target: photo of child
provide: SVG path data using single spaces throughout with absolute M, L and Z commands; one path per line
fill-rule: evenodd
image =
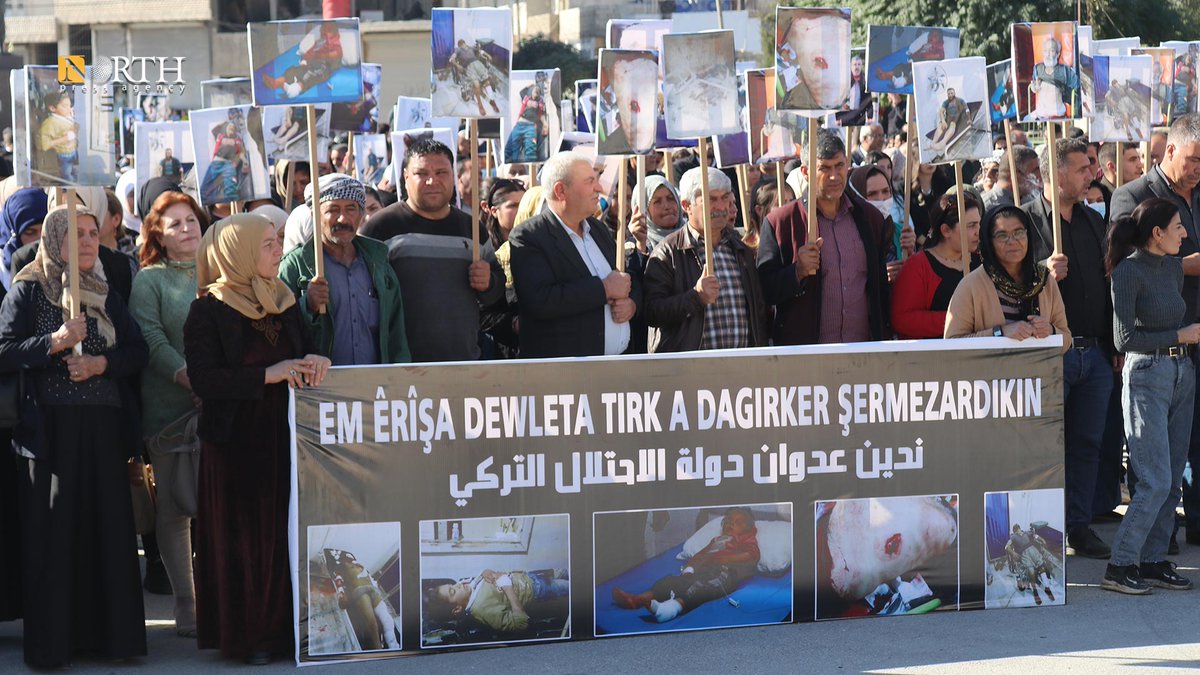
M 272 106 L 261 109 L 263 129 L 267 157 L 272 160 L 284 159 L 308 161 L 310 157 L 306 111 L 306 106 L 300 105 L 291 106 Z M 331 105 L 326 103 L 314 105 L 318 162 L 326 162 L 330 143 L 330 127 Z
M 569 515 L 549 515 L 420 521 L 421 621 L 422 649 L 460 645 L 570 639 L 571 635 L 570 540 Z
M 401 525 L 397 522 L 308 526 L 307 587 L 307 634 L 301 650 L 312 656 L 384 651 L 397 651 L 401 649 L 400 615 L 401 579 L 399 563 Z
M 379 120 L 379 97 L 382 79 L 382 68 L 381 64 L 362 63 L 363 95 L 362 100 L 346 103 L 333 103 L 331 110 L 332 118 L 330 126 L 332 130 L 359 133 L 374 133 L 378 130 Z
M 778 7 L 777 11 L 775 65 L 777 78 L 779 109 L 793 111 L 817 111 L 836 110 L 847 97 L 850 83 L 851 33 L 850 13 L 849 9 L 802 9 Z
M 792 510 L 790 502 L 731 506 L 595 513 L 594 517 L 595 631 L 597 636 L 692 630 L 788 622 L 792 615 Z
M 655 112 L 659 82 L 658 52 L 647 50 L 631 50 L 601 49 L 599 60 L 599 88 L 597 124 L 598 152 L 605 155 L 645 154 L 654 150 L 657 116 Z
M 26 124 L 27 135 L 19 141 L 28 144 L 31 184 L 36 187 L 60 187 L 74 185 L 110 185 L 115 183 L 115 152 L 117 148 L 118 130 L 115 111 L 101 107 L 99 97 L 92 95 L 92 87 L 60 85 L 57 78 L 57 68 L 53 66 L 25 66 Z
M 431 30 L 432 66 L 432 104 L 434 117 L 465 117 L 469 118 L 502 117 L 509 95 L 512 48 L 512 12 L 510 8 L 489 8 L 457 9 L 435 8 L 432 12 Z
M 877 93 L 913 94 L 912 63 L 920 61 L 935 61 L 958 58 L 961 38 L 959 29 L 937 27 L 889 26 L 870 25 L 866 56 L 867 86 L 870 91 Z
M 275 21 L 248 24 L 253 102 L 259 107 L 286 103 L 357 102 L 363 100 L 363 76 L 361 70 L 361 48 L 358 18 L 347 19 Z
M 201 202 L 205 205 L 270 197 L 269 177 L 263 139 L 262 109 L 250 106 L 191 111 L 190 124 Z
M 358 174 L 357 178 L 364 183 L 372 185 L 377 184 L 382 178 L 388 162 L 386 137 L 382 134 L 362 134 L 354 136 L 354 158 Z
M 505 163 L 534 163 L 547 161 L 551 153 L 550 148 L 556 144 L 561 133 L 560 129 L 559 102 L 561 98 L 561 86 L 559 69 L 546 70 L 513 71 L 510 90 L 514 93 L 509 105 L 509 116 L 503 119 L 503 154 Z
M 984 496 L 985 524 L 985 608 L 1025 607 L 1065 604 L 1065 563 L 1064 494 L 1062 488 L 1005 492 L 987 492 Z

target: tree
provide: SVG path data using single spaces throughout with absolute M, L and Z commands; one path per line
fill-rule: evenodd
M 581 79 L 594 79 L 597 75 L 598 61 L 586 57 L 577 49 L 567 44 L 552 40 L 541 34 L 522 39 L 513 57 L 513 68 L 519 70 L 560 69 L 564 91 L 573 91 L 574 81 Z

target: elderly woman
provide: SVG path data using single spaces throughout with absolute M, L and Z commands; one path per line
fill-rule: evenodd
M 330 359 L 319 355 L 292 292 L 277 276 L 282 255 L 271 221 L 257 214 L 237 214 L 216 223 L 205 232 L 196 260 L 197 284 L 203 296 L 193 302 L 183 328 L 187 380 L 202 403 L 198 431 L 201 442 L 198 495 L 196 589 L 199 648 L 219 648 L 225 657 L 241 657 L 254 664 L 266 664 L 272 656 L 291 655 L 293 647 L 292 598 L 288 558 L 288 509 L 290 489 L 290 446 L 288 420 L 288 387 L 319 386 L 330 366 Z
M 68 212 L 62 207 L 48 213 L 42 243 L 34 260 L 17 275 L 0 311 L 0 371 L 24 370 L 27 387 L 20 426 L 14 431 L 14 446 L 21 458 L 19 486 L 23 532 L 23 571 L 26 594 L 24 631 L 25 663 L 38 669 L 67 666 L 78 652 L 119 659 L 146 654 L 146 636 L 126 460 L 140 445 L 135 399 L 127 383 L 147 363 L 147 345 L 119 294 L 111 292 L 98 260 L 99 230 L 96 218 L 87 208 L 77 211 L 79 289 L 68 289 Z M 77 290 L 81 312 L 70 319 L 71 290 Z
M 1043 338 L 1056 333 L 1063 335 L 1063 352 L 1072 347 L 1062 298 L 1056 283 L 1043 266 L 1037 265 L 1028 251 L 1028 235 L 1033 226 L 1029 216 L 1018 208 L 1007 206 L 990 210 L 985 217 L 980 230 L 980 251 L 983 264 L 964 278 L 953 294 L 948 307 L 944 332 L 944 338 L 994 336 L 1022 340 L 1032 337 Z
M 952 295 L 962 279 L 962 246 L 965 239 L 969 252 L 974 253 L 978 250 L 981 209 L 979 201 L 968 191 L 964 198 L 965 229 L 959 227 L 957 193 L 947 193 L 940 198 L 931 213 L 931 227 L 925 249 L 907 259 L 894 285 L 892 296 L 892 325 L 900 339 L 941 338 L 944 333 L 946 314 Z M 973 268 L 979 263 L 972 261 Z
M 41 188 L 22 188 L 12 194 L 0 210 L 0 238 L 3 248 L 2 257 L 3 267 L 0 271 L 0 276 L 6 289 L 10 287 L 10 271 L 13 255 L 18 249 L 39 239 L 41 235 L 42 223 L 47 213 L 47 195 Z
M 198 419 L 197 399 L 193 396 L 184 358 L 183 330 L 188 310 L 197 293 L 195 257 L 206 215 L 190 196 L 177 192 L 165 192 L 157 199 L 142 224 L 145 243 L 140 252 L 141 271 L 134 279 L 129 308 L 143 331 L 150 351 L 149 367 L 142 372 L 143 434 L 156 474 L 158 502 L 156 532 L 163 562 L 174 596 L 174 613 L 177 634 L 184 637 L 196 637 L 195 602 L 192 568 L 192 520 L 196 514 L 196 478 L 199 460 L 196 426 Z
M 639 258 L 644 268 L 645 260 L 657 245 L 670 234 L 676 230 L 682 222 L 682 209 L 676 187 L 660 175 L 647 175 L 646 180 L 646 214 L 642 215 L 635 202 L 629 227 L 636 240 Z M 635 184 L 633 194 L 637 196 L 640 185 Z

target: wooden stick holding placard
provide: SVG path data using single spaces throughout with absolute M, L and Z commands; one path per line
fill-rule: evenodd
M 70 307 L 69 314 L 71 319 L 77 318 L 80 313 L 80 288 L 79 255 L 78 219 L 77 206 L 78 196 L 75 187 L 66 188 L 66 201 L 68 213 L 68 239 L 69 243 L 68 257 L 70 297 Z M 82 355 L 82 341 L 74 346 L 74 355 Z
M 739 205 L 741 210 L 743 226 L 746 231 L 750 232 L 750 223 L 752 216 L 749 209 L 748 201 L 749 197 L 748 192 L 750 188 L 748 184 L 748 169 L 746 164 L 738 164 L 735 169 L 738 180 L 739 196 Z
M 1115 145 L 1116 150 L 1115 173 L 1115 188 L 1119 188 L 1123 183 L 1123 149 L 1122 144 L 1119 140 Z
M 493 150 L 492 141 L 490 138 L 485 145 L 485 160 L 484 167 L 485 175 L 491 175 L 493 168 Z
M 777 207 L 782 207 L 785 203 L 783 189 L 785 181 L 783 174 L 783 162 L 775 162 L 775 174 L 777 191 L 776 198 L 776 203 Z
M 971 261 L 969 242 L 965 225 L 965 214 L 966 210 L 965 193 L 963 182 L 962 160 L 954 160 L 954 171 L 956 187 L 956 197 L 958 221 L 956 228 L 959 233 L 962 271 L 964 277 L 970 273 L 970 259 Z
M 344 166 L 339 169 L 339 167 L 333 167 L 335 172 L 342 170 L 358 180 L 358 173 L 355 158 L 354 146 L 355 136 L 354 132 L 348 132 L 347 155 L 343 160 Z M 344 170 L 349 169 L 349 171 Z
M 644 227 L 648 229 L 649 225 L 647 184 L 646 183 L 647 178 L 646 155 L 637 155 L 636 162 L 637 192 L 635 196 L 635 202 L 639 211 L 643 215 Z
M 676 182 L 674 172 L 674 167 L 670 155 L 670 151 L 666 150 L 663 150 L 663 164 L 665 176 L 670 183 L 675 184 Z
M 704 158 L 708 157 L 708 137 L 701 137 L 698 142 L 701 160 L 700 166 L 702 210 L 704 225 L 705 276 L 715 276 L 715 268 L 713 260 L 713 238 L 709 227 L 710 211 L 710 192 L 708 174 L 708 166 Z
M 625 158 L 621 156 L 619 164 L 617 206 L 618 212 L 616 238 L 616 258 L 617 272 L 625 273 L 625 267 L 626 213 L 628 207 L 627 192 L 628 173 Z
M 316 116 L 314 104 L 305 105 L 309 149 L 312 198 L 310 203 L 313 223 L 314 265 L 314 278 L 324 279 L 323 238 L 323 219 L 320 207 L 319 170 Z M 325 305 L 320 305 L 317 309 L 317 314 L 325 314 L 326 309 Z
M 293 205 L 294 175 L 295 160 L 284 160 L 288 162 L 285 169 L 286 181 L 285 209 L 290 215 Z
M 1014 205 L 1021 205 L 1020 184 L 1019 177 L 1012 139 L 1012 128 L 1011 119 L 1005 119 L 1003 124 L 1006 142 L 1006 149 L 1008 160 L 1011 187 Z
M 820 235 L 817 221 L 816 195 L 817 159 L 817 145 L 818 123 L 816 118 L 808 118 L 808 140 L 806 165 L 808 174 L 807 189 L 808 194 L 806 243 L 814 243 Z
M 1056 141 L 1058 123 L 1047 122 L 1047 151 L 1049 159 L 1050 171 L 1049 179 L 1052 202 L 1053 254 L 1062 254 L 1061 216 L 1058 203 L 1058 184 L 1057 139 Z
M 472 245 L 472 261 L 477 262 L 481 259 L 480 244 L 480 212 L 481 208 L 479 196 L 480 188 L 480 175 L 478 163 L 478 120 L 472 117 L 469 121 L 469 138 L 471 169 L 470 194 L 467 203 L 471 205 L 472 227 L 471 231 Z
M 907 100 L 906 109 L 905 161 L 905 192 L 901 228 L 905 227 L 910 219 L 910 215 L 912 192 L 912 182 L 919 173 L 919 154 L 912 151 L 917 146 L 915 116 L 915 99 L 914 95 L 909 95 Z M 904 261 L 907 257 L 907 252 L 902 246 L 898 252 L 899 260 Z M 914 163 L 918 164 L 916 173 L 912 173 L 910 168 Z

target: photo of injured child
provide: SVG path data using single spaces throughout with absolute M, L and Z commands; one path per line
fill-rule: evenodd
M 382 84 L 382 64 L 364 63 L 361 66 L 363 93 L 361 100 L 345 103 L 334 103 L 331 107 L 331 129 L 335 131 L 344 131 L 356 133 L 376 133 L 379 125 L 379 97 Z
M 399 565 L 400 545 L 400 522 L 315 526 L 308 527 L 307 585 L 308 592 L 306 643 L 302 643 L 302 651 L 311 656 L 401 650 L 400 614 L 401 578 Z
M 841 104 L 847 99 L 850 86 L 851 32 L 850 10 L 846 9 L 801 9 L 778 7 L 777 11 L 775 69 L 777 74 L 779 109 L 794 111 L 825 111 L 841 109 Z
M 979 159 L 990 156 L 992 151 L 990 124 L 987 104 L 986 60 L 982 57 L 969 57 L 935 62 L 921 62 L 913 65 L 918 146 L 921 163 L 934 164 Z
M 1168 125 L 1172 94 L 1174 69 L 1174 50 L 1163 48 L 1151 48 L 1145 49 L 1139 48 L 1131 50 L 1131 55 L 1147 55 L 1153 59 L 1152 74 L 1149 82 L 1151 97 L 1151 113 L 1150 123 L 1151 127 Z
M 361 70 L 361 48 L 358 18 L 327 20 L 299 20 L 250 23 L 248 27 L 254 104 L 259 107 L 290 103 L 357 102 L 363 99 L 363 78 Z
M 570 546 L 569 515 L 528 516 L 420 521 L 421 611 L 421 648 L 434 648 L 478 644 L 570 639 L 571 635 Z
M 938 609 L 955 609 L 959 602 L 958 521 L 958 495 L 948 495 L 853 499 L 817 502 L 815 506 L 816 582 L 815 614 L 818 620 L 867 616 L 925 613 Z
M 601 49 L 599 57 L 599 82 L 597 138 L 598 153 L 605 155 L 621 155 L 644 154 L 653 151 L 656 132 L 659 69 L 657 52 L 648 50 Z
M 1079 63 L 1074 22 L 1051 23 L 1020 23 L 1012 25 L 1012 53 L 1018 98 L 1018 116 L 1023 121 L 1050 121 L 1070 119 L 1079 116 L 1080 107 L 1080 92 Z
M 1016 115 L 1015 100 L 1012 85 L 1011 58 L 987 66 L 990 116 L 993 124 L 1000 124 L 1006 119 L 1015 119 Z
M 958 58 L 960 47 L 960 30 L 953 28 L 898 26 L 879 26 L 871 25 L 868 32 L 867 57 L 867 88 L 875 93 L 913 94 L 912 63 L 922 61 L 935 61 Z
M 1147 83 L 1151 81 L 1154 63 L 1151 56 L 1092 56 L 1094 87 L 1095 112 L 1089 137 L 1098 141 L 1142 143 L 1148 140 L 1151 132 L 1151 90 Z
M 734 54 L 734 32 L 718 30 L 695 33 L 669 34 L 663 37 L 664 94 L 667 136 L 674 139 L 692 139 L 716 135 L 735 133 L 742 130 L 738 117 L 738 98 Z
M 513 71 L 510 89 L 513 93 L 513 98 L 509 103 L 510 116 L 503 120 L 503 153 L 505 163 L 538 163 L 546 161 L 551 153 L 551 147 L 557 145 L 560 129 L 559 103 L 561 99 L 561 84 L 559 69 Z
M 388 163 L 386 135 L 382 134 L 361 134 L 354 137 L 354 159 L 359 180 L 368 185 L 375 185 L 382 179 Z
M 1035 490 L 984 493 L 985 521 L 985 608 L 1027 607 L 1065 604 L 1065 566 L 1064 493 L 1062 489 Z
M 263 137 L 262 109 L 250 106 L 191 111 L 190 116 L 191 133 L 201 203 L 205 206 L 235 201 L 270 198 L 270 187 Z
M 309 161 L 310 157 L 306 111 L 306 105 L 272 106 L 261 109 L 267 156 L 272 160 L 286 159 L 302 161 Z M 331 116 L 331 104 L 316 104 L 314 108 L 318 162 L 326 161 L 331 138 L 330 124 Z
M 509 96 L 512 44 L 512 14 L 510 8 L 436 9 L 432 10 L 431 33 L 432 55 L 432 104 L 434 117 L 463 117 L 470 118 L 501 117 Z
M 595 635 L 602 636 L 693 630 L 790 622 L 792 615 L 792 508 L 790 502 L 738 506 L 596 513 L 594 517 Z

